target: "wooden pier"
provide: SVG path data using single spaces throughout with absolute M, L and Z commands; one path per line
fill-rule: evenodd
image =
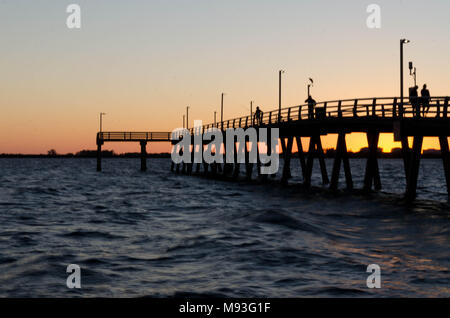
M 147 165 L 146 161 L 147 155 L 147 143 L 152 142 L 172 142 L 172 133 L 168 132 L 99 132 L 96 139 L 97 149 L 97 171 L 102 171 L 102 145 L 106 142 L 137 142 L 140 144 L 141 164 L 141 171 L 147 171 Z
M 379 98 L 340 100 L 317 103 L 314 113 L 310 115 L 307 104 L 266 112 L 258 124 L 250 115 L 200 127 L 202 135 L 210 128 L 216 128 L 224 132 L 229 128 L 278 128 L 279 132 L 284 164 L 281 181 L 286 184 L 291 174 L 290 164 L 292 156 L 293 141 L 296 140 L 304 185 L 310 188 L 314 159 L 319 161 L 323 183 L 328 185 L 333 190 L 337 190 L 340 171 L 342 165 L 345 175 L 346 187 L 352 190 L 354 185 L 347 151 L 346 136 L 351 133 L 366 133 L 369 151 L 366 165 L 364 181 L 364 190 L 378 190 L 382 189 L 377 154 L 380 133 L 390 133 L 394 135 L 394 139 L 401 142 L 406 184 L 405 196 L 407 200 L 414 200 L 416 193 L 423 140 L 424 137 L 439 137 L 448 194 L 450 195 L 450 163 L 448 137 L 450 136 L 450 117 L 448 117 L 449 97 L 432 97 L 427 108 L 428 112 L 422 115 L 422 109 L 414 108 L 409 101 L 394 97 L 388 98 Z M 330 134 L 338 135 L 335 157 L 330 181 L 325 163 L 321 137 Z M 237 177 L 240 167 L 239 163 L 209 164 L 203 162 L 203 173 L 207 175 Z M 178 163 L 175 170 L 173 162 L 171 171 L 182 171 L 187 174 L 193 174 L 193 163 Z M 306 154 L 302 148 L 302 138 L 310 138 L 309 148 Z M 253 164 L 245 164 L 247 178 L 252 178 Z M 246 140 L 245 154 L 248 159 L 249 145 Z M 408 143 L 408 137 L 413 137 L 412 149 Z M 197 164 L 195 172 L 200 173 L 201 164 Z M 201 149 L 192 151 L 192 159 L 195 151 L 204 151 L 205 144 Z M 258 162 L 257 169 L 259 175 L 261 166 Z M 267 149 L 271 150 L 271 145 L 267 143 Z M 189 131 L 194 136 L 194 128 Z M 181 151 L 178 146 L 175 151 Z

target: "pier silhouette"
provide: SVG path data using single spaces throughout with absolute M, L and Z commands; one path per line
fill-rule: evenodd
M 421 112 L 415 104 L 397 97 L 336 100 L 316 103 L 313 115 L 307 104 L 264 112 L 256 122 L 251 115 L 200 126 L 200 134 L 204 135 L 207 130 L 215 128 L 225 133 L 227 128 L 278 128 L 284 164 L 280 182 L 286 184 L 291 175 L 290 163 L 293 156 L 292 152 L 294 138 L 297 145 L 304 186 L 310 188 L 314 159 L 318 159 L 323 183 L 333 190 L 338 190 L 341 166 L 343 166 L 347 190 L 354 188 L 345 135 L 352 133 L 366 133 L 369 152 L 368 153 L 363 187 L 366 191 L 382 189 L 377 153 L 380 133 L 392 133 L 396 142 L 401 142 L 406 182 L 405 198 L 411 202 L 416 196 L 420 162 L 424 137 L 435 137 L 439 138 L 447 189 L 450 197 L 450 161 L 448 137 L 450 136 L 449 97 L 445 97 L 430 97 L 426 107 L 427 112 Z M 182 137 L 169 132 L 98 132 L 97 137 L 97 170 L 101 172 L 101 149 L 104 142 L 139 142 L 141 150 L 141 170 L 146 171 L 147 142 L 171 142 L 176 152 L 183 151 L 179 145 Z M 203 141 L 203 147 L 191 151 L 192 161 L 187 163 L 172 164 L 171 170 L 190 175 L 194 173 L 217 177 L 228 177 L 235 178 L 239 175 L 240 165 L 236 160 L 232 163 L 197 163 L 194 171 L 194 156 L 211 142 Z M 330 181 L 325 163 L 321 137 L 336 133 L 338 136 L 333 167 Z M 247 179 L 251 179 L 254 164 L 246 162 L 245 166 Z M 308 150 L 304 151 L 302 145 L 302 138 L 310 138 Z M 249 141 L 247 137 L 244 149 L 246 158 L 249 156 Z M 192 128 L 188 130 L 193 139 L 199 128 Z M 261 176 L 261 164 L 259 161 L 256 165 L 258 175 Z M 266 144 L 269 153 L 272 148 L 269 138 Z M 413 137 L 413 146 L 409 147 L 408 137 Z M 235 149 L 237 149 L 237 140 L 234 140 Z M 224 133 L 223 146 L 226 142 Z M 256 145 L 258 154 L 260 147 Z M 200 169 L 203 164 L 203 173 Z
M 396 142 L 401 142 L 406 184 L 405 198 L 409 201 L 414 200 L 416 196 L 420 162 L 424 137 L 439 137 L 445 177 L 447 184 L 447 190 L 450 196 L 450 163 L 448 137 L 450 136 L 450 119 L 448 115 L 449 97 L 430 97 L 427 105 L 427 112 L 422 115 L 415 104 L 397 97 L 378 98 L 352 99 L 321 102 L 316 103 L 313 117 L 307 104 L 264 112 L 260 120 L 256 121 L 250 116 L 235 118 L 212 124 L 205 125 L 200 128 L 202 136 L 208 129 L 216 128 L 224 132 L 229 128 L 278 128 L 284 162 L 281 183 L 287 183 L 291 173 L 290 163 L 293 156 L 292 150 L 294 138 L 296 140 L 304 187 L 310 187 L 314 160 L 318 159 L 321 171 L 323 184 L 328 185 L 333 190 L 337 190 L 341 166 L 343 165 L 347 189 L 354 189 L 345 136 L 351 133 L 366 133 L 369 151 L 367 158 L 364 181 L 364 190 L 382 190 L 382 183 L 379 170 L 377 152 L 380 133 L 392 133 Z M 176 171 L 181 171 L 189 175 L 194 173 L 217 177 L 236 178 L 239 174 L 240 165 L 235 159 L 234 163 L 212 164 L 203 163 L 203 173 L 200 168 L 201 164 L 197 162 L 195 171 L 193 171 L 195 152 L 204 151 L 204 147 L 191 151 L 192 162 L 176 164 Z M 336 133 L 338 136 L 333 167 L 330 181 L 325 163 L 321 137 Z M 246 178 L 251 179 L 254 164 L 246 162 Z M 306 153 L 302 148 L 302 138 L 310 138 L 309 148 Z M 182 151 L 177 143 L 182 137 L 172 139 L 176 151 Z M 249 154 L 247 137 L 244 150 L 247 159 Z M 192 128 L 189 131 L 192 137 L 199 128 Z M 268 151 L 272 149 L 269 138 L 266 144 Z M 260 176 L 261 163 L 257 162 L 257 171 Z M 408 142 L 409 137 L 413 138 L 412 149 Z M 226 142 L 224 133 L 223 147 Z M 236 140 L 234 140 L 235 149 L 237 149 Z M 211 142 L 202 142 L 205 146 Z M 173 162 L 171 171 L 175 171 Z

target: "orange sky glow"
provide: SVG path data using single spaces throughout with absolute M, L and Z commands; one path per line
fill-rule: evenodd
M 181 126 L 186 106 L 190 106 L 190 126 L 196 120 L 203 120 L 204 124 L 213 122 L 214 111 L 220 112 L 220 93 L 225 92 L 225 118 L 232 118 L 248 114 L 251 100 L 264 111 L 278 109 L 278 70 L 283 69 L 283 107 L 301 105 L 306 98 L 307 78 L 314 77 L 313 97 L 318 101 L 353 98 L 399 96 L 399 39 L 405 37 L 412 41 L 405 48 L 405 62 L 413 60 L 418 69 L 418 84 L 427 83 L 433 96 L 450 96 L 450 42 L 440 40 L 448 38 L 450 2 L 446 1 L 384 1 L 378 1 L 382 9 L 382 26 L 379 30 L 366 28 L 366 3 L 353 0 L 344 2 L 320 0 L 316 1 L 183 1 L 78 1 L 82 10 L 82 28 L 74 31 L 66 27 L 66 7 L 70 2 L 49 1 L 29 2 L 7 0 L 0 3 L 0 38 L 2 42 L 0 89 L 0 153 L 16 153 L 39 154 L 54 148 L 59 153 L 75 153 L 83 149 L 95 149 L 95 139 L 99 126 L 99 112 L 105 112 L 103 131 L 170 131 Z M 365 134 L 352 134 L 347 136 L 348 150 L 355 151 L 367 146 Z M 139 144 L 108 143 L 103 147 L 118 152 L 139 152 Z M 400 146 L 389 133 L 380 137 L 380 147 L 387 151 Z M 150 153 L 170 152 L 170 144 L 158 143 L 147 146 Z M 322 138 L 324 148 L 335 148 L 336 135 Z M 424 149 L 440 147 L 436 138 L 425 138 Z M 413 83 L 405 68 L 405 89 Z

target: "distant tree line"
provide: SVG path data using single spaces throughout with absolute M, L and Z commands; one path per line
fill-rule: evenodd
M 58 154 L 55 149 L 51 149 L 45 154 L 36 155 L 18 154 L 0 154 L 0 158 L 48 158 L 46 157 L 55 158 L 96 158 L 97 154 L 97 150 L 82 150 L 76 153 Z M 111 150 L 102 150 L 102 158 L 140 158 L 140 152 L 134 152 L 118 154 Z M 402 152 L 401 148 L 393 148 L 391 152 L 388 153 L 382 152 L 382 148 L 378 148 L 378 157 L 387 159 L 402 158 Z M 359 149 L 361 150 L 357 152 L 353 152 L 349 151 L 348 154 L 349 158 L 367 158 L 369 151 L 367 147 Z M 430 149 L 423 152 L 422 158 L 440 158 L 441 154 L 440 150 Z M 171 153 L 158 153 L 156 154 L 147 154 L 148 158 L 171 158 Z M 325 149 L 325 158 L 334 158 L 336 153 L 335 149 L 331 148 L 329 149 Z M 298 153 L 294 153 L 294 156 L 298 156 Z
M 96 158 L 97 154 L 97 150 L 82 150 L 76 153 L 58 154 L 55 149 L 51 149 L 45 154 L 34 154 L 30 155 L 28 154 L 0 154 L 0 158 Z M 102 158 L 139 158 L 141 153 L 126 153 L 118 154 L 111 150 L 102 150 Z M 157 154 L 147 154 L 147 158 L 170 158 L 170 153 L 159 153 Z

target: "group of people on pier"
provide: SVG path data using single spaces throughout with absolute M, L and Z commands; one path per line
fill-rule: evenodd
M 414 116 L 417 117 L 424 117 L 429 112 L 431 96 L 426 84 L 424 84 L 421 93 L 420 98 L 418 92 L 419 87 L 417 85 L 409 89 L 409 100 L 411 104 Z M 310 94 L 305 101 L 308 106 L 308 119 L 313 119 L 317 117 L 315 113 L 316 102 Z M 259 107 L 257 107 L 253 117 L 253 125 L 261 125 L 263 121 L 263 113 Z
M 417 85 L 413 87 L 410 88 L 409 93 L 409 98 L 411 105 L 413 109 L 413 112 L 416 117 L 421 117 L 421 110 L 422 112 L 422 116 L 425 117 L 425 114 L 429 112 L 430 106 L 430 93 L 427 87 L 427 84 L 424 84 L 422 89 L 421 92 L 421 97 L 419 97 L 418 92 L 419 87 Z
M 308 104 L 308 119 L 314 119 L 315 107 L 317 103 L 316 102 L 312 97 L 310 94 L 307 99 L 304 102 Z M 253 125 L 261 125 L 263 120 L 263 113 L 259 107 L 260 106 L 258 106 L 253 116 Z

